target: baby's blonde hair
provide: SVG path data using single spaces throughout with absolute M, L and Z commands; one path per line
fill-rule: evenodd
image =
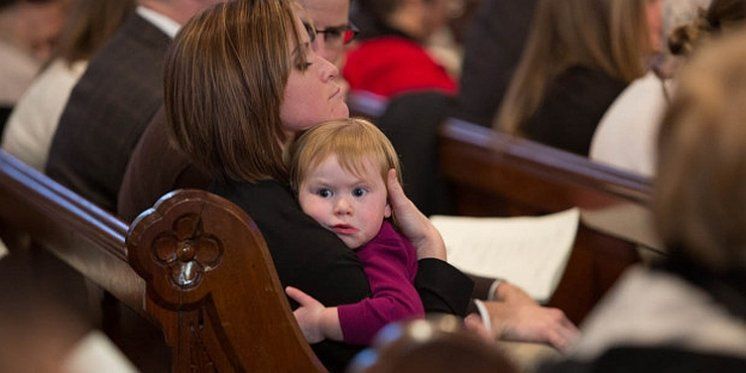
M 366 120 L 358 118 L 351 118 L 340 120 L 334 120 L 320 124 L 306 131 L 292 146 L 290 152 L 290 181 L 293 189 L 297 194 L 302 182 L 312 170 L 331 155 L 336 155 L 339 163 L 345 171 L 358 175 L 363 173 L 365 159 L 370 159 L 378 166 L 382 178 L 386 184 L 388 170 L 395 169 L 401 184 L 401 172 L 398 156 L 393 146 L 386 136 L 373 124 Z

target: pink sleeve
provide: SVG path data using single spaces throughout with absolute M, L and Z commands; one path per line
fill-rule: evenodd
M 370 285 L 372 296 L 354 304 L 339 306 L 338 313 L 345 342 L 353 344 L 368 345 L 378 331 L 388 323 L 420 317 L 424 317 L 424 308 L 417 292 L 413 285 L 413 280 L 416 273 L 417 260 L 414 248 L 389 225 L 382 227 L 382 231 L 386 233 L 392 232 L 397 235 L 396 239 L 390 238 L 388 234 L 382 234 L 387 237 L 379 239 L 381 235 L 359 250 L 357 254 L 361 261 Z

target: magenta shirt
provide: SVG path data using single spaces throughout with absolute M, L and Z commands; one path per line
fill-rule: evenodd
M 357 303 L 339 306 L 338 314 L 345 342 L 352 344 L 369 345 L 377 332 L 388 323 L 415 318 L 424 317 L 424 309 L 420 298 L 413 284 L 417 269 L 416 250 L 408 240 L 396 231 L 388 221 L 384 221 L 377 236 L 365 245 L 357 250 L 357 255 L 361 262 L 369 283 L 372 296 Z

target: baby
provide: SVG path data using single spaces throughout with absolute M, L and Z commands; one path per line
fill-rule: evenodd
M 372 296 L 357 303 L 326 308 L 313 298 L 292 287 L 286 289 L 287 294 L 301 305 L 294 313 L 307 340 L 312 344 L 327 338 L 352 344 L 368 345 L 374 336 L 382 327 L 391 322 L 425 316 L 423 306 L 413 283 L 417 269 L 417 259 L 415 249 L 409 241 L 396 231 L 391 221 L 392 211 L 388 201 L 388 193 L 385 181 L 387 173 L 393 168 L 400 176 L 398 157 L 391 143 L 375 125 L 362 119 L 346 119 L 321 124 L 307 131 L 296 141 L 291 150 L 291 184 L 297 194 L 302 210 L 324 227 L 333 232 L 351 249 L 355 250 L 369 282 Z

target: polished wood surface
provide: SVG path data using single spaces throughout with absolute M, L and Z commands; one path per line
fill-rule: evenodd
M 151 209 L 145 212 L 134 221 L 127 238 L 128 256 L 133 267 L 148 283 L 146 309 L 158 319 L 169 343 L 174 347 L 174 371 L 322 371 L 323 367 L 309 347 L 297 325 L 281 286 L 265 242 L 257 227 L 244 211 L 223 198 L 199 190 L 182 190 L 167 194 Z
M 298 329 L 263 239 L 252 221 L 244 212 L 228 201 L 203 191 L 178 191 L 164 196 L 154 208 L 147 211 L 128 228 L 122 221 L 95 206 L 4 152 L 0 152 L 0 228 L 11 249 L 46 249 L 146 319 L 158 325 L 171 349 L 172 371 L 324 371 Z
M 442 126 L 439 135 L 439 149 L 441 169 L 450 185 L 458 214 L 470 216 L 514 216 L 547 214 L 575 207 L 581 209 L 581 223 L 566 271 L 549 304 L 563 309 L 573 321 L 580 322 L 588 312 L 628 266 L 641 261 L 637 246 L 643 246 L 647 250 L 658 251 L 649 220 L 650 182 L 643 178 L 592 162 L 585 158 L 459 120 L 451 119 Z
M 440 127 L 438 134 L 439 169 L 433 171 L 445 177 L 449 190 L 450 202 L 455 208 L 454 214 L 464 216 L 500 216 L 505 217 L 548 214 L 576 207 L 580 209 L 581 223 L 566 270 L 549 304 L 560 308 L 576 323 L 580 323 L 626 268 L 645 259 L 658 258 L 666 254 L 655 235 L 649 206 L 652 192 L 651 182 L 646 178 L 591 161 L 585 158 L 524 139 L 506 135 L 484 127 L 456 119 L 448 119 Z M 385 113 L 388 101 L 372 95 L 358 95 L 348 102 L 351 112 L 375 121 Z
M 144 282 L 127 263 L 124 242 L 127 226 L 121 221 L 4 152 L 0 152 L 0 222 L 6 231 L 14 231 L 13 241 L 28 237 L 33 245 L 47 249 L 94 283 L 111 293 L 123 303 L 135 310 L 140 309 L 145 286 Z

